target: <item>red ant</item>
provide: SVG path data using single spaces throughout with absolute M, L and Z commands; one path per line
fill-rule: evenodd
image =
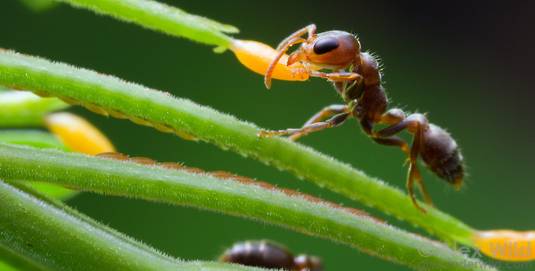
M 314 256 L 302 255 L 295 257 L 292 253 L 282 246 L 269 241 L 244 241 L 246 242 L 235 243 L 230 249 L 226 250 L 220 258 L 220 261 L 250 266 L 297 271 L 322 271 L 323 269 L 322 264 L 320 259 Z
M 406 186 L 410 197 L 414 205 L 419 209 L 425 212 L 417 203 L 413 190 L 414 182 L 418 184 L 425 201 L 431 205 L 432 201 L 426 189 L 416 164 L 420 156 L 430 169 L 441 178 L 458 188 L 462 185 L 464 173 L 463 158 L 455 141 L 445 130 L 429 122 L 424 114 L 415 113 L 408 115 L 398 108 L 387 110 L 389 102 L 384 89 L 381 84 L 381 74 L 378 61 L 373 55 L 367 52 L 361 52 L 360 43 L 356 36 L 344 31 L 332 31 L 316 33 L 316 26 L 312 24 L 295 32 L 281 42 L 277 48 L 277 53 L 265 74 L 265 85 L 269 89 L 271 85 L 271 78 L 276 66 L 280 65 L 279 61 L 292 45 L 301 44 L 297 50 L 288 56 L 286 66 L 299 63 L 299 67 L 304 67 L 308 76 L 324 78 L 332 82 L 336 90 L 341 96 L 345 103 L 327 106 L 307 121 L 302 128 L 270 131 L 261 131 L 258 136 L 265 137 L 280 135 L 288 135 L 290 140 L 295 140 L 310 133 L 338 126 L 351 117 L 358 120 L 364 132 L 376 142 L 383 145 L 396 146 L 407 154 L 409 166 Z M 402 130 L 407 130 L 413 137 L 412 146 L 397 136 Z M 378 130 L 373 128 L 377 124 L 383 124 L 388 126 Z M 308 34 L 307 39 L 303 38 L 304 34 Z M 331 72 L 322 72 L 326 70 Z

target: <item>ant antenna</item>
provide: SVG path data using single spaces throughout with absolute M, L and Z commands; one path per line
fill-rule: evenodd
M 271 78 L 276 65 L 282 57 L 288 50 L 291 46 L 301 43 L 305 42 L 306 40 L 302 38 L 298 37 L 291 39 L 288 43 L 282 46 L 282 49 L 278 49 L 278 52 L 276 56 L 272 61 L 269 66 L 266 72 L 264 79 L 264 83 L 267 89 L 270 89 L 271 85 L 272 78 Z
M 271 85 L 271 81 L 272 75 L 277 63 L 288 50 L 292 46 L 306 41 L 307 40 L 300 37 L 308 33 L 308 40 L 315 35 L 316 31 L 316 27 L 313 23 L 293 33 L 281 42 L 277 47 L 278 54 L 272 61 L 266 71 L 264 79 L 264 83 L 267 89 L 270 89 Z

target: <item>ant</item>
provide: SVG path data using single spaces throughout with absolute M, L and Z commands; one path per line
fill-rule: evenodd
M 358 120 L 365 134 L 379 144 L 399 147 L 408 157 L 409 166 L 406 187 L 414 206 L 425 213 L 425 209 L 419 206 L 412 187 L 417 183 L 426 203 L 432 206 L 432 200 L 426 189 L 416 164 L 418 157 L 437 175 L 458 189 L 462 186 L 464 173 L 463 157 L 455 140 L 442 128 L 429 122 L 424 114 L 407 114 L 398 108 L 387 110 L 389 102 L 381 82 L 380 66 L 376 58 L 368 52 L 361 52 L 361 46 L 357 37 L 350 33 L 342 31 L 331 31 L 316 33 L 316 26 L 312 24 L 295 32 L 281 42 L 277 48 L 277 53 L 266 71 L 264 81 L 266 87 L 270 89 L 272 75 L 281 58 L 286 57 L 286 53 L 290 47 L 299 44 L 301 46 L 287 57 L 287 66 L 299 63 L 304 67 L 309 77 L 319 77 L 331 81 L 345 103 L 327 106 L 308 120 L 301 129 L 265 130 L 259 132 L 259 137 L 268 137 L 278 135 L 288 135 L 290 140 L 295 140 L 310 133 L 338 126 L 351 117 Z M 412 146 L 396 135 L 404 130 L 413 135 Z M 377 124 L 387 125 L 386 129 L 373 129 Z M 308 38 L 302 38 L 306 33 Z
M 220 259 L 220 261 L 239 264 L 249 266 L 288 270 L 291 271 L 322 271 L 323 269 L 321 261 L 318 257 L 305 255 L 299 255 L 296 257 L 284 247 L 271 241 L 261 240 L 263 241 L 248 241 L 236 243 L 230 248 L 224 252 Z

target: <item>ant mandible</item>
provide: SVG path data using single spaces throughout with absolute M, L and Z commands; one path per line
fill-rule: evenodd
M 288 135 L 290 140 L 295 140 L 310 133 L 338 126 L 351 117 L 358 120 L 364 132 L 376 142 L 383 145 L 399 147 L 408 157 L 409 166 L 406 187 L 413 204 L 421 211 L 426 212 L 418 203 L 414 194 L 413 187 L 416 181 L 426 203 L 432 205 L 432 200 L 426 189 L 417 166 L 417 160 L 420 156 L 428 167 L 438 176 L 459 189 L 463 182 L 464 170 L 462 155 L 456 142 L 445 130 L 436 125 L 429 123 L 425 115 L 417 113 L 408 115 L 399 108 L 387 110 L 389 102 L 384 89 L 381 84 L 381 74 L 378 61 L 373 55 L 367 52 L 361 52 L 360 42 L 356 36 L 344 31 L 332 31 L 316 33 L 316 26 L 312 24 L 295 32 L 281 42 L 277 48 L 277 53 L 266 72 L 264 80 L 266 87 L 270 89 L 272 73 L 279 61 L 286 53 L 291 46 L 301 44 L 297 50 L 289 55 L 286 65 L 290 66 L 295 63 L 301 63 L 310 77 L 320 77 L 331 81 L 345 103 L 327 106 L 307 121 L 302 128 L 281 130 L 264 130 L 258 133 L 262 138 L 278 135 Z M 413 135 L 413 141 L 410 147 L 406 142 L 396 135 L 404 130 Z M 379 123 L 388 126 L 378 130 L 373 127 Z M 302 38 L 306 33 L 308 38 Z

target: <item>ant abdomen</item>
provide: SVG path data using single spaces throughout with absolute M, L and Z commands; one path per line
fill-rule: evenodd
M 424 132 L 421 153 L 421 157 L 432 171 L 440 177 L 456 187 L 460 187 L 464 176 L 464 172 L 463 157 L 457 144 L 450 134 L 440 127 L 430 123 L 428 127 Z
M 282 246 L 272 242 L 263 240 L 264 241 L 248 241 L 237 243 L 227 250 L 224 253 L 220 258 L 221 261 L 230 263 L 234 263 L 249 266 L 278 269 L 293 271 L 322 271 L 323 269 L 321 261 L 319 258 L 312 256 L 304 255 L 300 255 L 296 257 L 288 250 Z

